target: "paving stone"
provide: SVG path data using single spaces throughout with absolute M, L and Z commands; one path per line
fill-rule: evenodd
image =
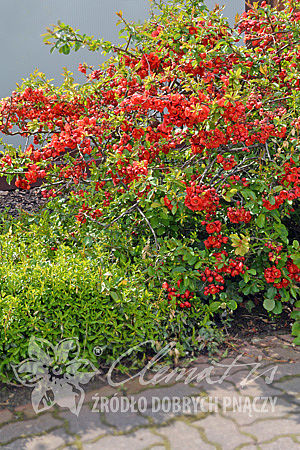
M 236 447 L 243 444 L 252 444 L 253 442 L 250 437 L 244 435 L 240 433 L 238 427 L 230 420 L 225 419 L 220 416 L 211 415 L 201 420 L 197 421 L 192 424 L 203 429 L 206 436 L 211 443 L 217 444 L 221 446 L 222 450 L 231 450 Z
M 278 360 L 287 361 L 291 360 L 292 361 L 299 362 L 300 360 L 300 353 L 295 349 L 289 346 L 284 347 L 282 346 L 278 346 L 278 347 L 266 349 L 265 352 L 267 355 L 273 358 Z
M 243 362 L 245 364 L 253 363 L 254 362 L 259 358 L 264 356 L 262 348 L 256 344 L 252 344 L 248 342 L 244 342 L 239 348 L 239 353 L 240 359 L 239 357 L 239 362 Z
M 139 430 L 131 434 L 129 434 L 111 437 L 105 437 L 93 443 L 87 443 L 83 444 L 83 450 L 130 450 L 142 450 L 147 448 L 156 444 L 161 445 L 163 444 L 163 440 L 158 436 L 152 433 L 148 430 Z
M 50 414 L 44 414 L 38 416 L 34 419 L 12 423 L 7 424 L 0 428 L 0 443 L 5 443 L 15 438 L 24 436 L 32 434 L 36 434 L 41 433 L 52 428 L 56 426 L 61 426 L 62 422 L 58 420 L 53 418 Z
M 6 445 L 2 448 L 6 450 L 53 450 L 57 448 L 66 444 L 72 440 L 70 436 L 67 435 L 63 429 L 59 429 L 51 432 L 46 435 L 42 436 L 34 436 L 23 439 L 18 439 Z
M 198 371 L 195 372 L 194 380 L 190 383 L 195 384 L 201 384 L 205 390 L 206 385 L 222 384 L 223 381 L 229 381 L 233 375 L 244 371 L 245 375 L 250 372 L 247 364 L 236 362 L 236 366 L 232 365 L 232 360 L 221 362 L 207 366 L 197 366 L 194 368 Z M 198 374 L 198 380 L 196 379 Z
M 278 335 L 277 339 L 280 341 L 281 340 L 285 341 L 291 344 L 293 343 L 294 339 L 294 337 L 289 334 L 280 335 L 282 334 Z
M 299 450 L 299 443 L 295 443 L 291 438 L 287 437 L 285 438 L 281 438 L 272 443 L 260 444 L 261 449 L 264 450 Z
M 230 359 L 219 365 L 215 365 L 213 364 L 209 366 L 198 368 L 200 367 L 195 368 L 199 370 L 195 374 L 191 383 L 192 386 L 196 386 L 200 389 L 207 391 L 213 390 L 215 386 L 222 386 L 229 381 L 235 376 L 244 370 L 245 374 L 249 373 L 249 369 L 245 368 L 245 364 L 235 367 L 236 366 L 231 366 L 232 360 Z
M 251 375 L 251 370 L 247 369 L 249 370 L 240 370 L 233 373 L 229 373 L 224 380 L 228 383 L 233 384 L 236 389 L 242 389 L 243 383 L 247 382 L 254 378 L 254 375 Z M 223 381 L 219 384 L 222 386 Z
M 151 384 L 148 385 L 149 387 L 154 386 L 161 388 L 174 383 L 183 384 L 188 385 L 192 383 L 197 382 L 197 377 L 199 381 L 205 382 L 205 377 L 212 378 L 216 376 L 216 368 L 213 363 L 206 362 L 208 363 L 194 363 L 192 366 L 172 369 L 165 373 L 160 374 L 159 372 L 151 378 Z
M 137 378 L 136 378 L 125 383 L 123 387 L 125 392 L 127 396 L 140 393 L 142 391 L 144 391 L 146 386 L 143 383 L 142 385 L 138 376 Z M 143 379 L 147 382 L 155 379 L 155 374 L 147 374 Z M 161 387 L 167 387 L 174 384 L 175 380 L 175 376 L 174 375 L 174 379 L 168 383 L 162 383 Z M 149 384 L 148 386 L 152 387 L 155 385 Z M 160 385 L 156 383 L 157 387 Z
M 110 386 L 105 386 L 98 389 L 94 389 L 90 391 L 85 393 L 85 398 L 84 402 L 85 404 L 89 402 L 93 405 L 94 401 L 93 397 L 110 397 L 114 395 L 117 391 L 116 389 Z
M 173 450 L 181 450 L 185 449 L 192 450 L 212 450 L 215 448 L 202 440 L 200 432 L 194 427 L 186 424 L 180 421 L 175 421 L 174 423 L 168 426 L 159 429 L 159 433 L 166 437 L 170 444 L 170 448 Z
M 102 423 L 98 412 L 92 412 L 87 405 L 83 405 L 78 417 L 69 411 L 65 411 L 59 412 L 59 417 L 67 421 L 69 428 L 69 432 L 73 435 L 77 435 L 81 438 L 85 440 L 89 440 L 111 433 L 113 430 L 108 426 Z
M 24 405 L 21 405 L 14 407 L 14 412 L 17 413 L 21 413 L 21 417 L 22 416 L 29 419 L 34 418 L 38 415 L 36 413 L 33 409 L 32 404 L 28 404 Z
M 114 413 L 112 412 L 105 414 L 105 422 L 111 425 L 116 427 L 118 431 L 127 431 L 135 427 L 143 425 L 147 425 L 149 423 L 147 419 L 135 413 L 131 412 L 120 412 L 122 411 Z
M 225 382 L 224 382 L 220 385 L 217 384 L 215 385 L 206 386 L 205 392 L 207 396 L 217 398 L 217 399 L 221 400 L 225 397 L 229 397 L 238 395 L 238 391 L 236 389 L 232 384 Z
M 282 395 L 282 391 L 279 390 L 274 384 L 275 383 L 267 384 L 266 382 L 262 377 L 255 379 L 256 375 L 254 373 L 249 379 L 246 385 L 239 387 L 239 393 L 244 396 L 254 397 L 258 397 L 263 396 L 274 397 Z
M 279 381 L 273 385 L 275 386 L 275 387 L 280 389 L 291 395 L 293 395 L 298 396 L 300 393 L 300 376 L 298 377 L 294 377 L 290 379 L 283 381 Z
M 251 340 L 251 345 L 253 345 L 263 347 L 275 347 L 282 344 L 283 342 L 278 340 L 275 336 L 265 336 L 263 337 L 253 337 Z
M 181 416 L 183 415 L 181 410 L 179 411 L 173 411 L 165 412 L 161 410 L 157 411 L 154 411 L 150 409 L 143 413 L 143 417 L 147 417 L 151 419 L 151 420 L 154 424 L 158 424 L 160 425 L 165 423 L 177 416 Z
M 240 425 L 248 425 L 256 421 L 261 419 L 272 418 L 276 419 L 279 418 L 284 418 L 291 415 L 291 416 L 300 414 L 300 406 L 295 405 L 287 402 L 280 397 L 278 397 L 276 402 L 274 406 L 271 405 L 269 400 L 265 405 L 263 399 L 254 404 L 252 402 L 252 408 L 249 410 L 246 408 L 241 407 L 240 410 L 238 403 L 236 407 L 231 410 L 222 411 L 222 414 L 227 417 L 233 419 Z
M 274 382 L 281 379 L 282 378 L 288 376 L 292 376 L 299 375 L 300 377 L 300 363 L 288 363 L 286 364 L 279 364 L 277 365 L 277 369 L 274 378 Z
M 259 447 L 255 445 L 245 445 L 247 446 L 243 446 L 242 449 L 245 450 L 261 450 L 261 447 Z
M 161 404 L 157 403 L 154 408 L 150 408 L 141 414 L 150 419 L 151 419 L 151 423 L 162 424 L 167 422 L 175 417 L 184 416 L 193 416 L 198 417 L 202 416 L 208 412 L 212 412 L 209 409 L 209 405 L 206 397 L 198 396 L 193 397 L 187 397 L 182 399 L 178 398 L 178 401 L 170 403 L 171 404 L 163 403 Z M 213 411 L 218 411 L 218 402 L 214 406 Z
M 164 449 L 166 441 L 160 436 L 155 434 L 155 430 L 169 441 L 171 450 L 181 449 L 196 450 L 213 449 L 215 444 L 224 450 L 234 449 L 239 446 L 246 450 L 291 450 L 300 448 L 300 352 L 291 346 L 287 340 L 271 337 L 253 339 L 251 344 L 246 343 L 241 346 L 240 351 L 248 353 L 238 360 L 230 356 L 221 360 L 217 365 L 213 365 L 207 358 L 198 358 L 193 367 L 187 368 L 180 381 L 172 385 L 180 372 L 169 371 L 168 375 L 173 374 L 173 378 L 164 383 L 165 376 L 149 372 L 143 379 L 154 381 L 144 386 L 137 377 L 124 384 L 124 395 L 120 389 L 117 396 L 128 395 L 129 400 L 146 399 L 139 414 L 132 412 L 105 412 L 101 414 L 92 410 L 95 405 L 95 397 L 111 397 L 117 392 L 115 388 L 108 386 L 102 386 L 87 393 L 84 404 L 78 418 L 67 409 L 60 408 L 58 419 L 49 414 L 36 415 L 30 405 L 14 408 L 16 412 L 22 413 L 28 420 L 22 420 L 21 413 L 19 419 L 8 410 L 0 410 L 0 443 L 5 450 L 51 450 L 63 446 L 71 450 L 77 449 L 75 441 L 77 435 L 83 444 L 83 450 L 142 449 L 151 448 Z M 248 377 L 249 381 L 269 369 L 276 368 L 274 380 L 268 385 L 263 375 L 242 388 L 241 381 L 249 375 L 254 363 L 259 364 L 255 373 Z M 254 405 L 253 401 L 254 397 L 267 397 L 278 398 L 273 409 L 269 399 L 265 406 L 267 411 L 261 409 L 261 400 Z M 279 363 L 278 358 L 296 361 L 291 363 Z M 218 383 L 230 366 L 230 371 L 225 380 Z M 53 427 L 58 427 L 41 436 L 30 436 L 34 434 L 45 433 Z M 246 435 L 241 432 L 256 436 L 257 441 Z M 150 424 L 149 417 L 153 422 L 153 429 L 148 428 Z M 188 378 L 193 378 L 189 384 L 183 382 Z M 291 436 L 298 436 L 298 441 L 294 442 Z M 187 419 L 177 419 L 184 414 Z M 139 427 L 133 434 L 132 427 Z M 64 430 L 65 420 L 69 427 Z M 270 375 L 271 369 L 265 375 Z M 153 410 L 154 405 L 159 409 Z M 259 409 L 254 411 L 253 406 Z
M 0 411 L 0 425 L 4 423 L 8 422 L 13 419 L 13 415 L 12 414 L 8 409 L 5 409 Z
M 266 441 L 272 439 L 277 436 L 288 434 L 300 434 L 300 416 L 295 416 L 287 419 L 267 420 L 262 420 L 258 422 L 249 425 L 241 426 L 240 430 L 245 432 L 250 433 L 256 436 L 259 442 Z
M 171 399 L 175 398 L 189 397 L 194 395 L 198 395 L 201 391 L 200 387 L 196 386 L 190 386 L 186 384 L 182 383 L 178 383 L 178 384 L 168 387 L 157 388 L 149 389 L 131 397 L 138 401 L 142 397 L 146 399 L 147 403 L 147 408 L 151 408 L 154 403 L 159 401 L 156 399 L 164 399 L 162 398 Z

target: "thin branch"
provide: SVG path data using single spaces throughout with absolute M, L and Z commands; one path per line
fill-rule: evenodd
M 152 227 L 149 221 L 143 212 L 140 208 L 141 207 L 137 207 L 137 209 L 142 216 L 144 220 L 145 220 L 151 231 L 153 235 L 157 251 L 158 251 L 160 247 L 158 243 L 156 235 L 153 228 Z
M 124 212 L 122 213 L 117 217 L 110 223 L 105 226 L 104 229 L 106 229 L 113 225 L 114 223 L 127 214 L 128 214 L 138 207 L 138 203 L 140 202 L 136 202 L 134 205 L 129 208 Z

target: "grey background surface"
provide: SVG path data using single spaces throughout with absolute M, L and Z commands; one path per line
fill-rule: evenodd
M 25 78 L 37 68 L 42 72 L 46 73 L 49 78 L 55 78 L 55 82 L 59 83 L 61 79 L 62 67 L 67 66 L 69 70 L 76 72 L 79 63 L 84 61 L 88 63 L 96 65 L 102 62 L 104 56 L 83 50 L 69 55 L 63 55 L 56 52 L 50 55 L 50 47 L 43 44 L 41 34 L 45 33 L 45 28 L 51 24 L 56 24 L 60 20 L 87 34 L 91 34 L 97 37 L 102 37 L 108 40 L 117 41 L 119 27 L 116 27 L 117 17 L 115 13 L 121 9 L 126 17 L 138 21 L 143 21 L 149 14 L 149 0 L 0 0 L 1 9 L 0 14 L 0 53 L 2 70 L 0 76 L 0 97 L 7 97 L 15 87 L 16 83 Z M 232 20 L 237 12 L 244 11 L 244 0 L 207 0 L 206 4 L 211 8 L 217 3 L 227 5 L 224 14 Z
M 79 62 L 86 62 L 95 66 L 104 61 L 104 57 L 100 53 L 92 53 L 84 49 L 78 52 L 67 55 L 63 55 L 56 52 L 49 54 L 50 46 L 44 45 L 41 35 L 46 32 L 46 27 L 57 22 L 59 20 L 88 35 L 92 35 L 112 41 L 117 42 L 119 29 L 116 25 L 118 19 L 115 13 L 121 9 L 125 17 L 130 20 L 141 21 L 148 17 L 150 4 L 148 0 L 0 0 L 0 55 L 1 61 L 0 84 L 0 98 L 9 96 L 19 82 L 33 72 L 35 68 L 46 74 L 48 79 L 54 78 L 54 84 L 60 84 L 64 65 L 73 72 L 77 80 L 84 79 L 77 71 Z M 226 6 L 223 14 L 233 23 L 235 15 L 244 11 L 244 0 L 205 0 L 211 10 L 216 3 Z

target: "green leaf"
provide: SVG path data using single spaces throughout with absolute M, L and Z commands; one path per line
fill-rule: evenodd
M 269 201 L 271 205 L 275 205 L 276 200 L 275 200 L 274 196 L 270 196 Z
M 244 256 L 249 251 L 250 247 L 250 237 L 248 236 L 244 236 L 242 233 L 240 238 L 237 234 L 232 234 L 231 233 L 230 238 L 232 241 L 232 246 L 235 247 L 235 254 L 242 256 Z
M 75 44 L 74 49 L 75 47 L 75 52 L 77 52 L 80 48 L 82 45 L 82 43 L 78 41 L 76 41 Z
M 253 275 L 257 275 L 255 274 L 257 273 L 255 269 L 249 269 L 248 272 L 249 273 Z
M 231 310 L 236 310 L 237 308 L 237 302 L 233 300 L 229 300 L 227 303 L 228 308 Z
M 209 307 L 210 311 L 213 312 L 214 312 L 218 310 L 221 304 L 221 302 L 214 302 L 210 304 Z
M 300 320 L 300 310 L 296 310 L 291 313 L 291 318 L 298 320 Z
M 258 227 L 263 228 L 265 224 L 265 216 L 262 212 L 257 218 L 256 221 L 256 225 L 257 223 Z
M 181 273 L 182 273 L 186 272 L 186 270 L 184 266 L 179 266 L 177 267 L 176 267 L 172 270 L 172 274 Z
M 272 311 L 275 306 L 275 300 L 273 299 L 268 298 L 264 300 L 263 304 L 264 308 L 268 311 Z
M 291 257 L 293 260 L 294 264 L 298 266 L 299 268 L 300 264 L 300 253 L 293 253 L 292 255 L 291 253 Z
M 148 271 L 149 276 L 151 276 L 155 275 L 155 271 L 153 267 L 151 266 L 149 266 Z
M 250 199 L 250 200 L 254 201 L 256 200 L 256 196 L 255 192 L 251 191 L 253 190 L 247 189 L 243 189 L 241 192 L 243 196 L 245 199 L 246 200 Z
M 68 55 L 70 52 L 70 48 L 68 44 L 66 44 L 60 48 L 61 52 L 66 55 Z
M 294 339 L 293 343 L 296 345 L 300 345 L 300 335 Z
M 246 272 L 245 271 L 244 277 L 243 277 L 246 284 L 250 279 L 250 277 L 248 273 Z
M 275 306 L 272 310 L 273 313 L 276 314 L 281 314 L 282 312 L 283 307 L 281 302 L 277 300 L 275 302 Z
M 113 291 L 112 292 L 111 290 L 110 295 L 116 302 L 119 301 L 119 296 L 117 292 Z
M 288 231 L 286 227 L 281 223 L 277 224 L 276 222 L 274 225 L 274 229 L 278 235 L 279 236 L 284 239 L 288 236 Z
M 230 202 L 231 201 L 231 197 L 232 197 L 236 194 L 238 190 L 235 188 L 230 189 L 224 196 L 223 194 L 223 197 L 227 202 Z
M 300 322 L 295 322 L 292 326 L 292 333 L 290 333 L 294 336 L 300 336 Z
M 267 290 L 267 294 L 266 294 L 269 299 L 273 299 L 275 296 L 277 292 L 277 289 L 273 286 L 271 287 Z

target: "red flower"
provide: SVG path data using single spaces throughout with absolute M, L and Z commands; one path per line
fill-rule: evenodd
M 221 222 L 219 221 L 215 221 L 217 222 L 212 222 L 207 224 L 206 227 L 206 231 L 210 234 L 214 233 L 215 232 L 219 233 L 221 230 Z
M 280 278 L 282 274 L 281 273 L 280 269 L 277 269 L 276 266 L 273 266 L 270 268 L 265 269 L 264 274 L 267 283 L 273 283 L 275 280 Z
M 190 27 L 189 28 L 189 34 L 193 35 L 197 35 L 197 31 L 198 31 L 196 27 L 192 26 Z

